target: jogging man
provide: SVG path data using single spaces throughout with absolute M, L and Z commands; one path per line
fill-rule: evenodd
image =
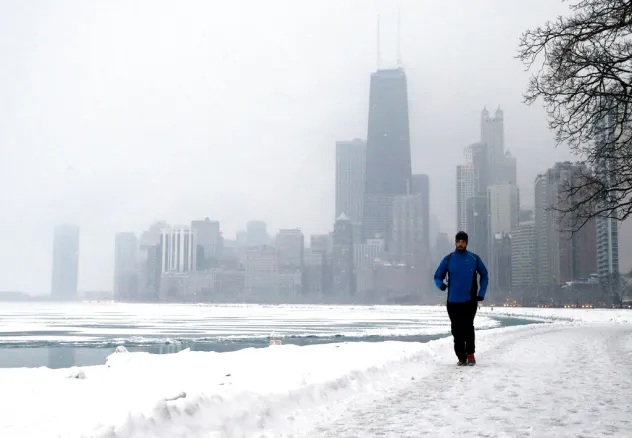
M 454 350 L 458 358 L 457 366 L 469 365 L 475 365 L 475 341 L 474 320 L 478 306 L 478 302 L 484 300 L 488 284 L 488 271 L 479 256 L 467 250 L 468 236 L 465 232 L 459 231 L 455 238 L 455 251 L 444 258 L 434 274 L 434 279 L 436 286 L 444 292 L 448 288 L 447 309 L 451 324 L 451 330 L 454 340 Z M 480 276 L 480 290 L 477 277 Z M 443 281 L 448 277 L 447 284 Z

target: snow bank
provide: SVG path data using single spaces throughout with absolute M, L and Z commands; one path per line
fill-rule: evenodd
M 206 432 L 203 436 L 243 436 L 236 431 L 261 430 L 262 423 L 274 421 L 278 412 L 286 412 L 298 406 L 319 405 L 349 392 L 377 390 L 397 369 L 398 364 L 428 360 L 431 349 L 427 344 L 400 342 L 350 343 L 318 345 L 304 347 L 285 345 L 223 353 L 193 352 L 186 350 L 176 354 L 160 355 L 127 352 L 122 348 L 108 357 L 106 365 L 101 366 L 55 370 L 45 368 L 1 370 L 0 374 L 3 396 L 0 400 L 0 436 L 23 437 L 46 436 L 80 437 L 194 437 Z M 208 434 L 209 430 L 216 431 L 216 435 Z
M 489 307 L 482 307 L 477 314 L 490 317 L 495 316 L 507 316 L 521 318 L 526 318 L 541 321 L 563 321 L 581 323 L 607 323 L 624 324 L 632 323 L 632 310 L 628 309 L 588 309 L 566 308 L 537 308 L 515 307 L 494 307 L 493 310 Z

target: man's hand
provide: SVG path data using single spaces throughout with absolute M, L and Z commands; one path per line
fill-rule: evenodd
M 482 296 L 477 296 L 477 301 L 479 301 L 479 302 L 484 300 L 484 297 Z
M 441 292 L 442 291 L 445 291 L 447 289 L 447 285 L 444 283 L 442 283 L 440 287 Z

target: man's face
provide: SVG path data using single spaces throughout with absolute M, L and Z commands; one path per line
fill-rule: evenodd
M 464 240 L 456 240 L 455 244 L 457 252 L 458 251 L 465 251 L 467 247 L 467 242 Z

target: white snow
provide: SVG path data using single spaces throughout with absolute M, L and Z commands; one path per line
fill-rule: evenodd
M 629 309 L 592 309 L 570 308 L 534 308 L 512 307 L 493 307 L 481 307 L 477 313 L 478 316 L 509 316 L 523 318 L 528 318 L 543 321 L 563 321 L 583 323 L 617 323 L 632 324 L 632 311 Z
M 301 347 L 286 345 L 224 353 L 183 352 L 166 355 L 131 353 L 120 347 L 100 366 L 56 370 L 44 369 L 0 369 L 0 385 L 4 391 L 0 403 L 0 437 L 188 437 L 262 437 L 285 436 L 315 437 L 374 436 L 450 436 L 458 433 L 470 436 L 629 436 L 632 426 L 629 413 L 632 408 L 632 314 L 627 311 L 561 309 L 483 308 L 480 313 L 524 315 L 553 323 L 477 331 L 477 367 L 456 368 L 451 337 L 423 344 L 408 342 L 342 343 Z M 424 310 L 442 318 L 445 309 L 437 307 Z

